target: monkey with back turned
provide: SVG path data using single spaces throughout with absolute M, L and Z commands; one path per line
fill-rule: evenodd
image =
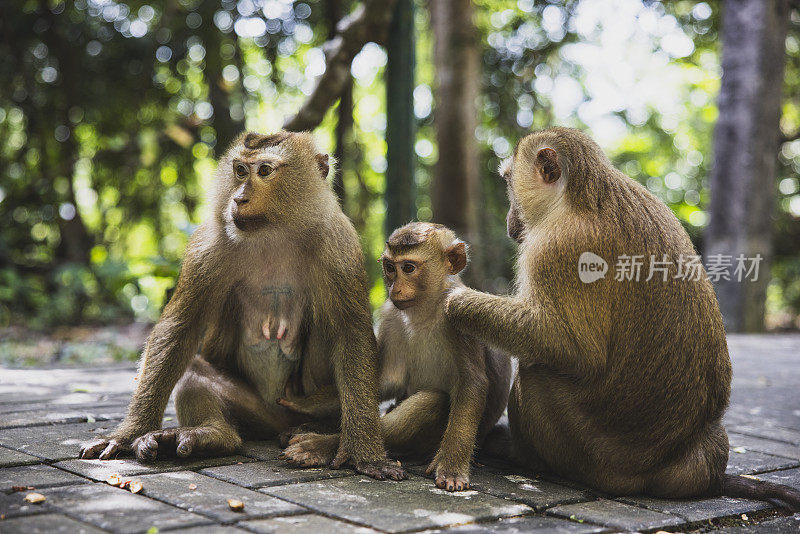
M 389 297 L 382 308 L 378 335 L 382 399 L 395 399 L 398 405 L 381 418 L 384 441 L 388 450 L 394 454 L 419 457 L 433 455 L 426 472 L 434 477 L 437 486 L 448 491 L 461 491 L 469 488 L 469 471 L 474 448 L 496 423 L 506 406 L 511 378 L 510 360 L 469 335 L 457 332 L 445 318 L 443 304 L 448 291 L 463 286 L 458 274 L 467 264 L 466 244 L 445 226 L 428 223 L 412 223 L 395 230 L 388 238 L 381 262 Z M 305 467 L 328 464 L 338 445 L 338 436 L 300 432 L 290 439 L 283 456 L 291 463 Z M 301 399 L 280 399 L 280 404 L 303 413 L 319 415 L 335 403 L 318 397 Z M 327 448 L 327 454 L 319 454 Z
M 342 400 L 340 416 L 341 440 L 331 464 L 335 467 L 348 463 L 360 472 L 376 478 L 405 479 L 404 469 L 386 458 L 379 427 L 376 341 L 372 328 L 365 269 L 358 236 L 327 183 L 328 156 L 319 153 L 310 134 L 283 132 L 271 135 L 244 133 L 219 161 L 212 201 L 213 215 L 194 232 L 185 255 L 177 288 L 148 339 L 140 365 L 140 377 L 125 419 L 110 436 L 83 447 L 81 457 L 106 459 L 131 449 L 141 461 L 176 454 L 181 457 L 231 453 L 239 448 L 244 437 L 264 440 L 307 420 L 275 404 L 288 388 L 304 395 L 335 386 Z M 179 427 L 161 430 L 161 418 L 175 383 Z M 202 352 L 194 357 L 202 338 Z
M 700 264 L 700 276 L 682 276 L 680 271 L 696 253 L 687 234 L 669 208 L 639 184 L 615 169 L 594 141 L 576 129 L 552 128 L 526 136 L 515 148 L 513 158 L 500 169 L 508 184 L 510 207 L 507 218 L 508 234 L 520 244 L 515 295 L 507 297 L 490 295 L 469 289 L 457 289 L 447 298 L 446 313 L 453 325 L 519 358 L 519 368 L 509 401 L 510 437 L 492 443 L 496 454 L 505 442 L 514 458 L 536 469 L 549 470 L 614 495 L 642 494 L 673 499 L 721 495 L 781 500 L 795 508 L 800 507 L 800 492 L 789 487 L 725 474 L 729 439 L 720 421 L 729 401 L 731 368 L 721 314 L 712 287 Z M 595 253 L 612 265 L 625 255 L 672 266 L 652 276 L 644 268 L 641 278 L 618 281 L 611 275 L 586 284 L 579 279 L 579 259 L 583 252 Z

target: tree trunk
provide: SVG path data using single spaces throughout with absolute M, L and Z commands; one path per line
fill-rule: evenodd
M 749 277 L 739 281 L 732 273 L 729 280 L 720 279 L 714 283 L 727 330 L 731 332 L 763 330 L 766 294 L 772 253 L 772 233 L 774 221 L 775 187 L 781 99 L 785 58 L 785 41 L 789 16 L 789 0 L 731 0 L 724 4 L 722 27 L 723 55 L 722 59 L 723 77 L 718 101 L 719 117 L 715 130 L 713 167 L 710 178 L 710 220 L 706 233 L 705 260 L 720 254 L 731 258 L 734 267 L 740 254 L 747 258 L 762 257 L 757 278 Z
M 334 157 L 336 162 L 332 184 L 333 189 L 343 207 L 345 206 L 344 169 L 347 158 L 347 148 L 348 138 L 352 129 L 353 123 L 352 77 L 348 78 L 342 91 L 337 112 L 337 122 L 335 130 L 335 142 Z M 343 15 L 343 10 L 340 0 L 328 0 L 327 5 L 327 14 L 330 25 L 329 33 L 326 39 L 331 40 L 335 38 L 337 32 L 336 28 Z
M 415 56 L 414 19 L 414 7 L 413 0 L 398 0 L 389 30 L 387 45 L 388 58 L 386 71 L 387 107 L 386 141 L 387 145 L 387 163 L 385 196 L 386 206 L 385 228 L 387 235 L 394 229 L 416 218 L 414 167 L 415 120 L 413 103 Z
M 433 0 L 430 5 L 434 40 L 434 60 L 436 72 L 436 105 L 434 120 L 439 155 L 431 187 L 432 207 L 434 220 L 451 228 L 473 247 L 472 266 L 466 277 L 472 284 L 481 279 L 480 267 L 483 263 L 479 256 L 481 249 L 478 239 L 476 205 L 479 188 L 479 171 L 480 167 L 475 136 L 477 121 L 476 100 L 478 96 L 480 79 L 477 33 L 473 19 L 473 7 L 470 0 Z

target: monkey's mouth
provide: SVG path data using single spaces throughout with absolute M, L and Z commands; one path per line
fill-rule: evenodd
M 416 300 L 412 299 L 402 300 L 395 300 L 393 299 L 392 301 L 395 307 L 399 309 L 400 310 L 404 310 L 409 308 L 413 306 Z
M 235 225 L 239 230 L 246 231 L 251 231 L 265 226 L 268 222 L 267 218 L 263 216 L 250 216 L 244 215 L 234 212 L 232 216 L 232 219 Z

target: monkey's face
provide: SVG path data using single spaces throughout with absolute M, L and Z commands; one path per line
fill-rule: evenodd
M 405 310 L 415 306 L 428 306 L 439 302 L 445 291 L 450 285 L 450 276 L 458 274 L 467 264 L 466 243 L 453 237 L 452 231 L 442 228 L 428 236 L 427 240 L 407 248 L 401 252 L 394 251 L 388 246 L 381 258 L 384 280 L 391 300 L 398 309 Z M 445 243 L 450 243 L 443 247 L 440 238 L 445 236 Z
M 280 171 L 285 165 L 285 161 L 274 156 L 255 159 L 234 159 L 232 163 L 232 174 L 238 181 L 231 197 L 230 207 L 232 219 L 237 228 L 244 231 L 260 228 L 269 222 L 270 208 L 270 199 L 275 196 L 277 181 L 280 177 Z
M 414 255 L 394 255 L 387 251 L 381 258 L 385 283 L 391 300 L 397 309 L 404 310 L 410 308 L 416 304 L 419 296 L 427 291 L 425 258 Z
M 271 135 L 248 133 L 242 135 L 220 162 L 215 190 L 215 206 L 228 235 L 235 239 L 243 235 L 253 234 L 261 228 L 311 224 L 317 215 L 325 214 L 336 201 L 325 179 L 329 168 L 327 155 L 319 153 L 311 135 L 306 133 L 279 132 Z

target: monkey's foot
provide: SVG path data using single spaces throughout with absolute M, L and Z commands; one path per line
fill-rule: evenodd
M 312 467 L 327 466 L 333 461 L 339 446 L 339 436 L 335 434 L 327 434 L 305 433 L 296 434 L 288 440 L 288 445 L 280 456 L 290 464 L 301 467 Z
M 159 457 L 175 457 L 184 458 L 192 456 L 203 456 L 227 454 L 235 452 L 241 446 L 241 438 L 233 432 L 229 433 L 210 426 L 202 427 L 187 427 L 171 428 L 147 433 L 134 441 L 132 447 L 138 460 L 143 462 L 152 461 Z
M 463 470 L 448 468 L 443 466 L 443 462 L 436 457 L 431 463 L 426 470 L 426 475 L 430 476 L 434 474 L 435 484 L 437 487 L 451 492 L 468 490 L 470 488 L 468 470 Z
M 98 458 L 103 460 L 116 458 L 120 454 L 130 453 L 131 448 L 118 440 L 101 438 L 90 443 L 81 448 L 79 458 L 84 459 L 89 459 Z
M 363 461 L 355 462 L 353 467 L 356 472 L 380 480 L 390 479 L 397 481 L 404 480 L 409 477 L 399 461 L 387 459 L 386 460 L 371 462 Z
M 338 451 L 335 457 L 331 463 L 331 468 L 338 469 L 345 465 L 349 465 L 357 472 L 379 480 L 391 479 L 396 481 L 408 479 L 408 475 L 399 461 L 387 459 L 377 460 L 353 460 L 350 454 L 340 446 Z

